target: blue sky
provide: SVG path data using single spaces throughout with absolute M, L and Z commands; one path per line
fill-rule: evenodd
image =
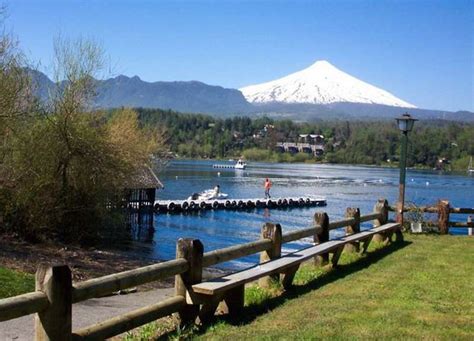
M 209 84 L 235 88 L 271 80 L 302 69 L 321 59 L 327 60 L 345 72 L 391 92 L 395 95 L 422 108 L 449 110 L 474 110 L 474 4 L 474 0 L 418 1 L 364 1 L 360 0 L 332 1 L 180 1 L 111 0 L 107 1 L 81 0 L 11 0 L 7 3 L 8 9 L 7 27 L 14 32 L 30 60 L 41 63 L 40 69 L 50 71 L 53 40 L 58 35 L 71 38 L 82 37 L 93 38 L 104 46 L 112 68 L 111 77 L 118 74 L 137 75 L 146 81 L 169 80 L 199 80 Z

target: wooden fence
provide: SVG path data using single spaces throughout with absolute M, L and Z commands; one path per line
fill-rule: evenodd
M 474 208 L 459 208 L 451 207 L 449 201 L 445 200 L 440 200 L 434 205 L 429 206 L 411 207 L 405 208 L 403 212 L 409 212 L 418 211 L 422 213 L 433 213 L 438 215 L 438 219 L 435 221 L 427 221 L 426 223 L 430 226 L 437 226 L 440 234 L 449 234 L 449 227 L 462 228 L 468 228 L 468 235 L 473 235 L 474 221 L 474 217 L 468 216 L 465 222 L 460 222 L 450 221 L 450 216 L 453 214 L 474 214 Z M 389 206 L 389 210 L 393 212 L 399 212 L 395 206 Z
M 190 285 L 202 282 L 202 268 L 261 252 L 261 262 L 266 262 L 269 255 L 281 255 L 281 244 L 311 237 L 318 246 L 335 242 L 329 240 L 329 230 L 345 227 L 347 236 L 358 233 L 362 222 L 374 221 L 374 226 L 380 226 L 388 221 L 389 206 L 386 200 L 379 200 L 374 208 L 374 213 L 361 216 L 359 209 L 349 208 L 346 212 L 346 219 L 331 223 L 326 213 L 315 213 L 313 226 L 303 229 L 282 234 L 276 239 L 263 226 L 260 240 L 203 253 L 203 247 L 199 240 L 180 239 L 177 244 L 176 259 L 77 283 L 72 283 L 70 268 L 65 265 L 52 266 L 48 265 L 40 265 L 36 274 L 36 291 L 0 300 L 0 322 L 36 313 L 35 324 L 35 340 L 59 340 L 102 339 L 114 336 L 173 313 L 179 313 L 181 319 L 186 320 L 187 316 L 195 316 L 195 305 L 190 304 L 186 297 Z M 158 280 L 165 279 L 175 275 L 175 296 L 165 300 L 72 332 L 72 304 L 106 295 L 121 290 Z M 328 263 L 329 253 L 315 256 L 315 261 L 319 263 Z M 387 240 L 392 234 L 372 236 L 377 240 Z M 332 263 L 336 264 L 341 251 L 340 247 L 333 256 Z M 196 253 L 201 252 L 201 257 L 196 257 Z M 369 244 L 365 241 L 364 248 Z M 243 300 L 243 291 L 240 300 Z

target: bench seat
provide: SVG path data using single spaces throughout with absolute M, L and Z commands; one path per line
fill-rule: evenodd
M 293 252 L 279 258 L 252 267 L 244 270 L 221 277 L 208 280 L 204 282 L 193 285 L 192 289 L 194 293 L 205 295 L 218 295 L 228 290 L 269 275 L 280 273 L 289 268 L 296 266 L 309 259 L 318 255 L 324 254 L 339 249 L 348 243 L 364 240 L 370 238 L 375 234 L 387 232 L 395 229 L 399 227 L 399 223 L 389 223 L 378 227 L 352 235 L 320 244 L 301 250 Z

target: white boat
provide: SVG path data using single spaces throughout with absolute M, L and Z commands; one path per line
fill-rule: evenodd
M 473 159 L 471 155 L 470 160 L 467 171 L 470 174 L 474 174 Z
M 215 164 L 214 163 L 213 168 L 221 168 L 232 169 L 241 170 L 245 169 L 247 165 L 243 160 L 239 159 L 236 163 L 232 165 L 230 164 Z
M 243 161 L 240 158 L 235 165 L 235 167 L 234 165 L 235 169 L 245 169 L 245 168 L 247 164 Z
M 186 200 L 196 200 L 200 201 L 218 199 L 224 199 L 228 197 L 228 194 L 217 192 L 213 189 L 209 189 L 199 193 L 194 193 Z

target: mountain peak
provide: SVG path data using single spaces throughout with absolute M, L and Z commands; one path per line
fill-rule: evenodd
M 415 106 L 396 97 L 390 93 L 360 80 L 342 71 L 325 60 L 318 60 L 307 68 L 276 80 L 260 84 L 248 86 L 240 89 L 243 94 L 248 101 L 254 103 L 268 103 L 272 102 L 289 103 L 318 104 L 328 104 L 341 102 L 358 103 L 378 104 L 392 106 L 414 108 Z
M 310 68 L 319 67 L 334 67 L 329 61 L 325 60 L 316 60 L 310 67 Z

